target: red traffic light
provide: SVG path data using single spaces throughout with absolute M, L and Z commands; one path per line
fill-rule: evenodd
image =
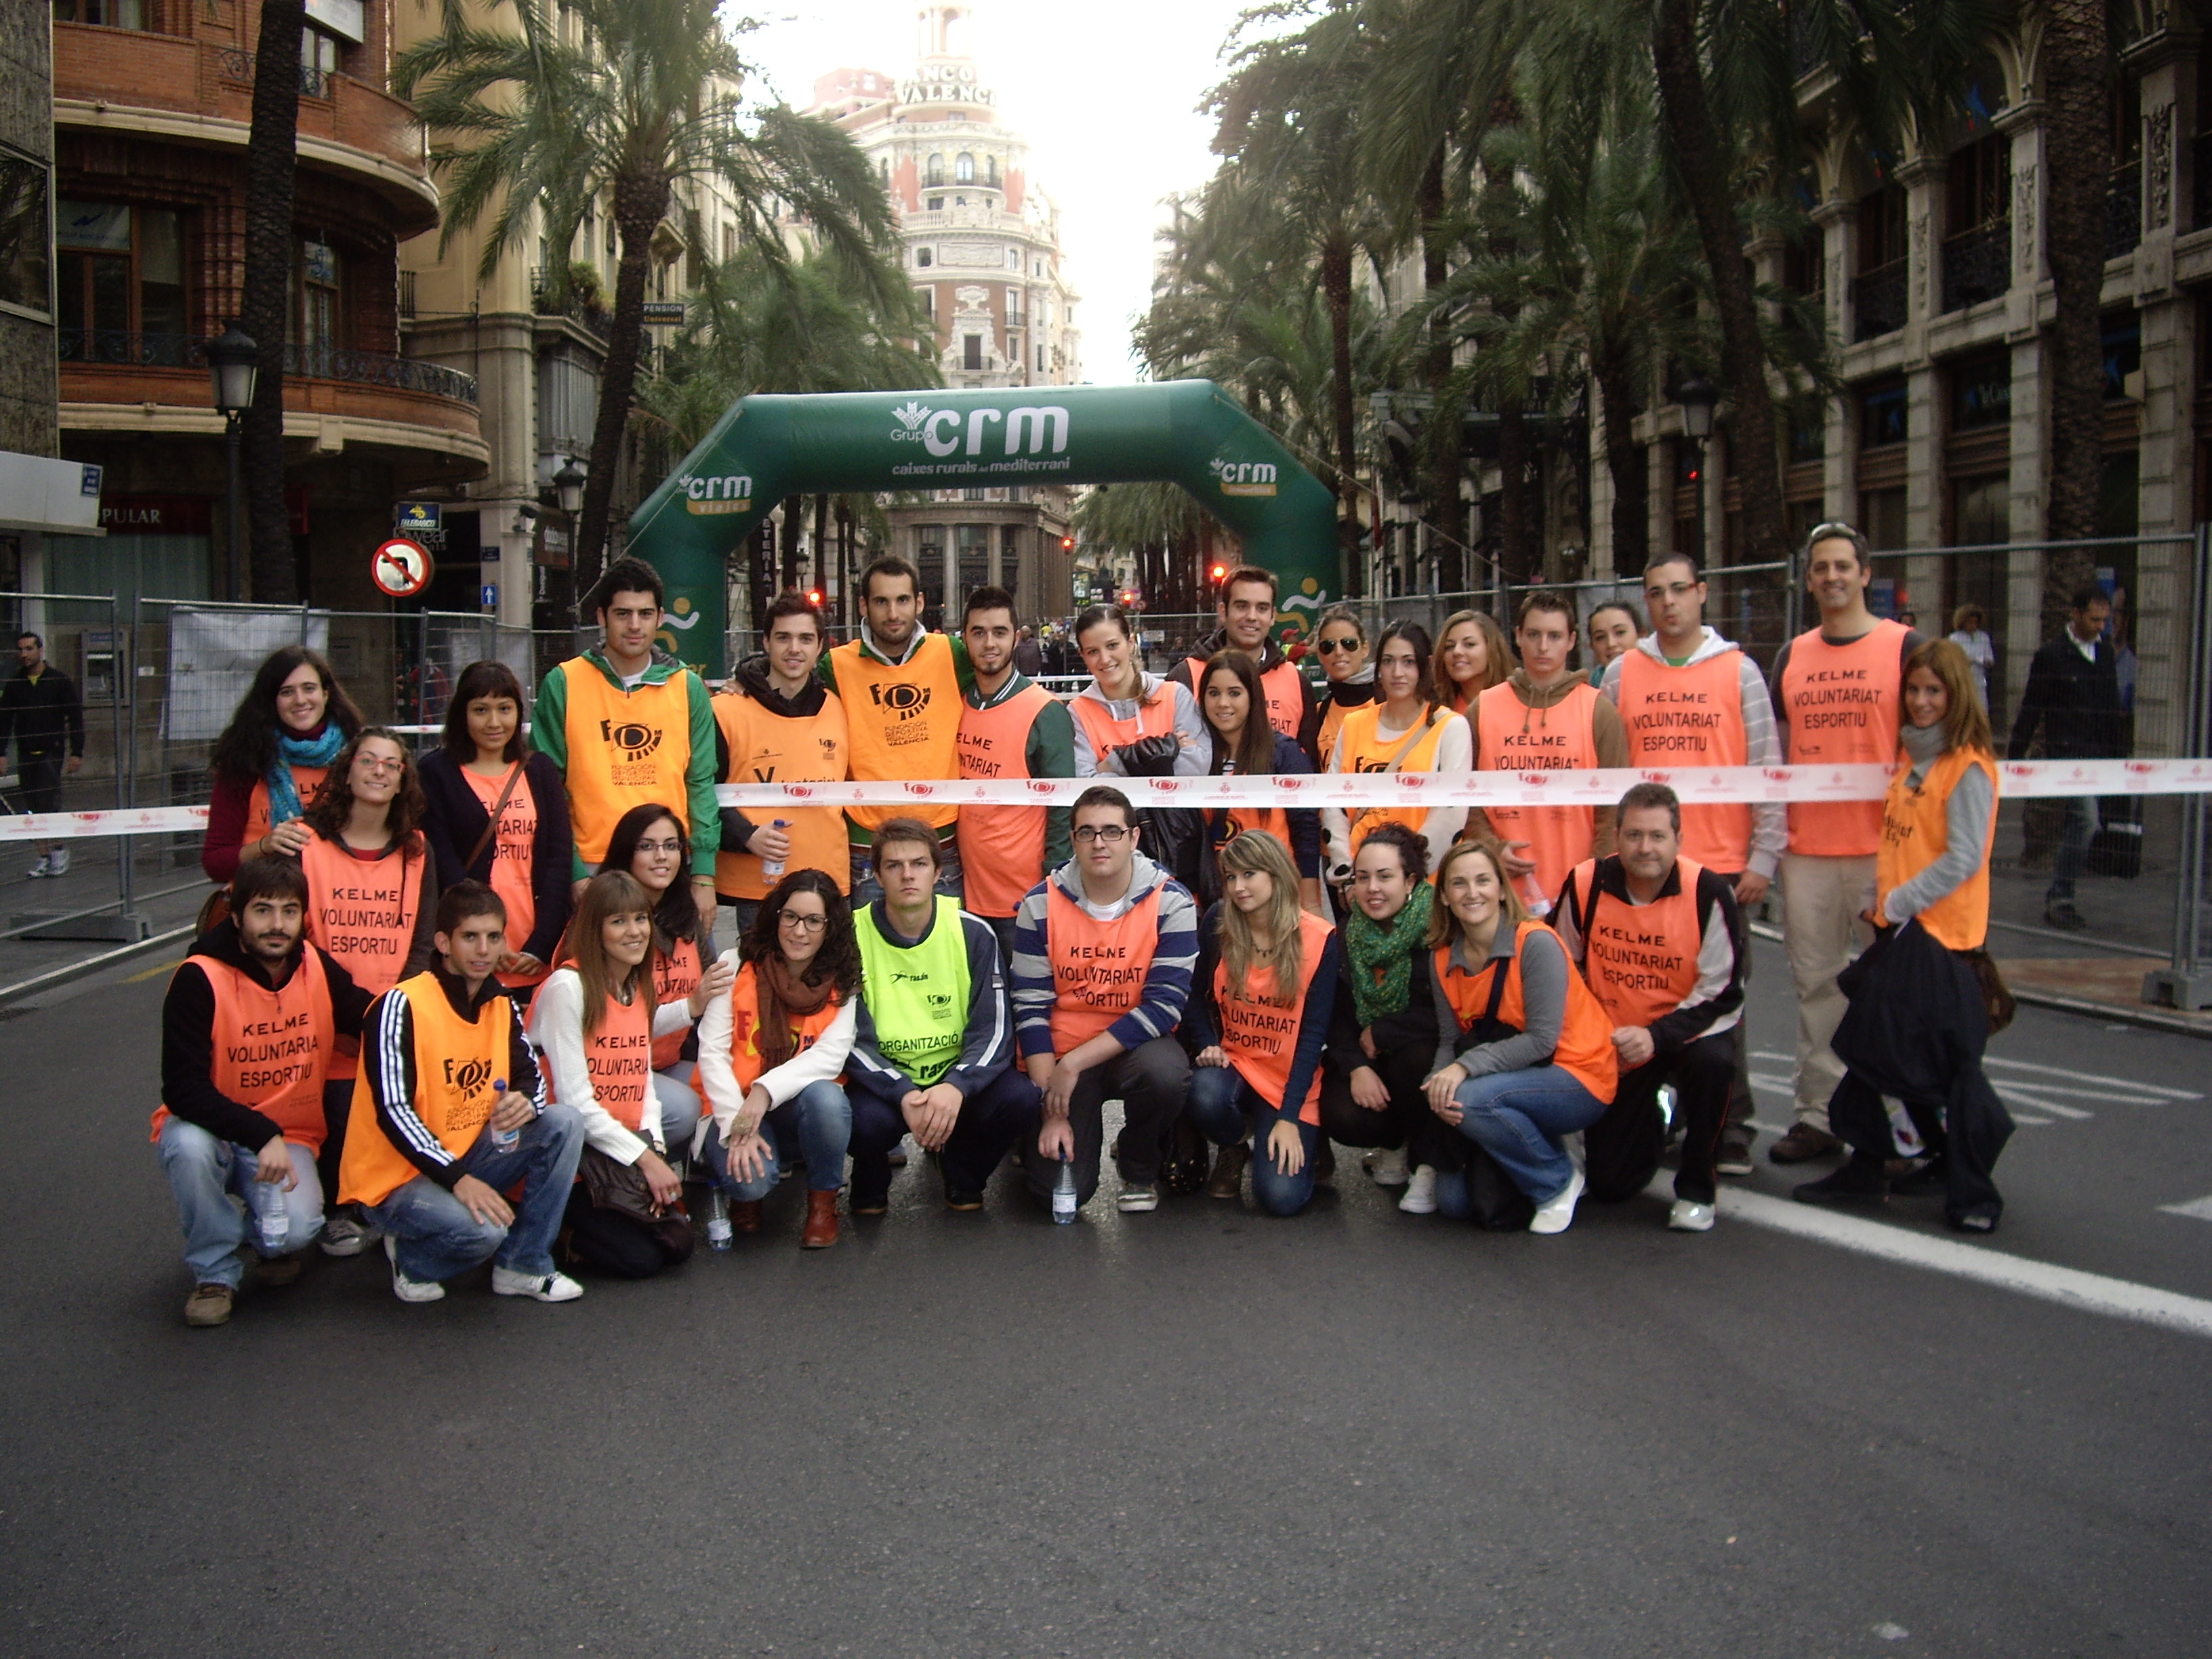
M 1060 541 L 1060 548 L 1063 552 L 1071 552 L 1075 549 L 1076 544 L 1075 539 L 1071 537 L 1063 537 Z
M 818 607 L 824 603 L 824 595 L 819 588 L 808 591 L 807 599 L 810 605 Z
M 1227 568 L 1224 563 L 1217 562 L 1211 567 L 1210 580 L 1216 584 L 1222 582 L 1227 574 Z

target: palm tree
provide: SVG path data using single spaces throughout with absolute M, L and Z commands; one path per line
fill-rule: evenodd
M 447 183 L 447 240 L 492 209 L 495 215 L 481 265 L 484 276 L 540 222 L 553 248 L 571 247 L 587 206 L 606 203 L 619 236 L 619 264 L 576 556 L 580 580 L 587 578 L 605 550 L 617 466 L 636 380 L 653 237 L 678 203 L 678 185 L 713 185 L 727 198 L 742 245 L 755 253 L 765 281 L 788 283 L 795 266 L 784 240 L 786 220 L 797 219 L 811 241 L 888 307 L 905 284 L 890 260 L 892 214 L 878 178 L 859 150 L 836 125 L 778 106 L 747 112 L 734 90 L 747 70 L 710 0 L 492 0 L 513 10 L 514 28 L 479 27 L 470 20 L 468 0 L 442 0 L 444 33 L 410 48 L 394 61 L 392 80 L 439 140 L 431 155 Z M 682 209 L 689 245 L 701 250 L 707 242 L 688 199 Z
M 241 423 L 241 460 L 246 482 L 253 599 L 264 604 L 290 604 L 298 600 L 296 564 L 284 490 L 283 412 L 284 363 L 294 258 L 293 205 L 304 0 L 264 0 L 255 56 L 252 106 L 246 157 L 246 243 L 240 324 L 258 349 L 256 395 Z

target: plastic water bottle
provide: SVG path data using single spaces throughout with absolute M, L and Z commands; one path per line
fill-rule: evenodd
M 707 1236 L 711 1250 L 726 1253 L 732 1248 L 733 1233 L 726 1194 L 719 1184 L 710 1185 L 708 1200 Z
M 288 1241 L 289 1218 L 284 1190 L 282 1182 L 254 1180 L 249 1183 L 250 1206 L 256 1225 L 260 1252 L 271 1255 L 282 1254 Z
M 492 1141 L 495 1150 L 502 1154 L 514 1152 L 519 1144 L 520 1133 L 519 1127 L 502 1130 L 495 1127 L 492 1131 Z M 507 1079 L 501 1078 L 493 1080 L 494 1108 L 495 1111 L 499 1100 L 507 1090 Z
M 770 860 L 763 859 L 761 873 L 765 880 L 773 881 L 780 878 L 785 873 L 786 865 L 784 859 Z M 781 831 L 787 828 L 788 821 L 780 818 L 772 821 L 771 829 Z
M 1552 908 L 1552 899 L 1544 892 L 1537 877 L 1532 872 L 1520 878 L 1516 884 L 1526 908 L 1532 918 L 1540 919 L 1547 915 Z
M 1061 1158 L 1050 1201 L 1054 1224 L 1060 1225 L 1072 1224 L 1077 1218 L 1079 1206 L 1079 1192 L 1071 1158 Z

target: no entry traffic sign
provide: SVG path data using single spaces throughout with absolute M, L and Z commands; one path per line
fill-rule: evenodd
M 416 596 L 426 587 L 434 571 L 434 561 L 423 547 L 411 539 L 396 537 L 380 544 L 373 557 L 372 577 L 378 588 L 392 598 L 405 599 Z

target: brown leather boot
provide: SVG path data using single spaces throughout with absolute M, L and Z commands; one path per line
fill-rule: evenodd
M 800 1242 L 801 1248 L 810 1249 L 828 1248 L 837 1243 L 840 1234 L 836 1191 L 809 1190 L 806 1218 Z
M 762 1222 L 763 1200 L 737 1200 L 730 1205 L 730 1218 L 733 1232 L 740 1234 L 752 1234 L 759 1231 Z

